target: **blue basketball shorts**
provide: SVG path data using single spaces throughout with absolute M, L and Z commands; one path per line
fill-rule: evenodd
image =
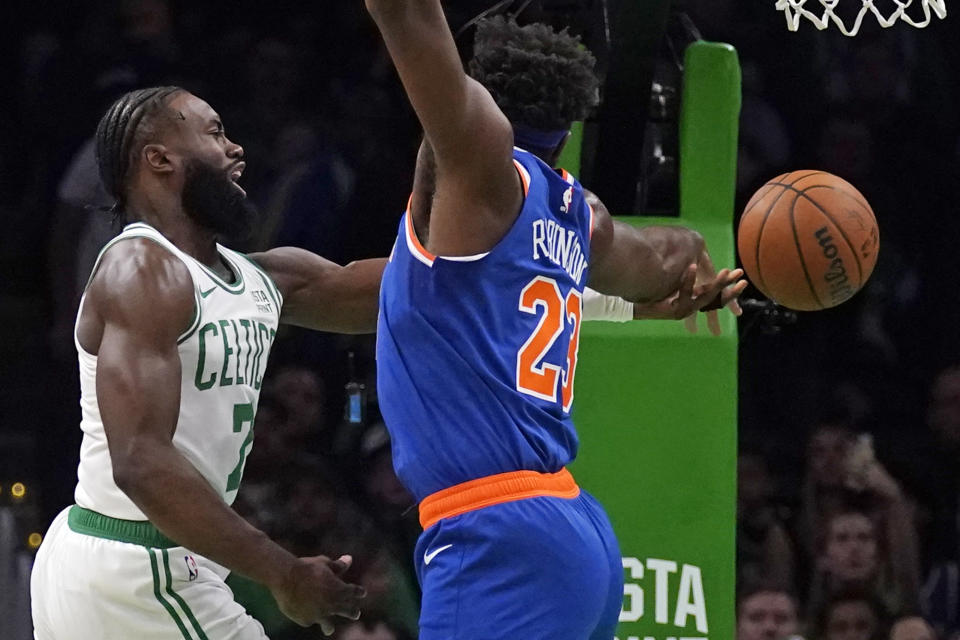
M 420 536 L 415 553 L 416 571 L 423 593 L 419 640 L 612 640 L 615 632 L 623 598 L 623 574 L 620 551 L 609 520 L 599 502 L 582 490 L 574 497 L 539 496 L 498 503 L 444 518 L 429 526 Z

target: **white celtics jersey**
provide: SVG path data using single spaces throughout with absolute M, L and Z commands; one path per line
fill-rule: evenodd
M 270 348 L 276 334 L 282 301 L 280 294 L 270 277 L 258 266 L 241 254 L 218 245 L 219 254 L 235 275 L 230 285 L 205 266 L 180 250 L 153 228 L 143 223 L 135 223 L 128 226 L 104 248 L 93 270 L 94 274 L 105 252 L 114 244 L 132 238 L 147 238 L 156 242 L 181 259 L 190 271 L 194 285 L 195 313 L 191 325 L 177 340 L 182 372 L 179 418 L 173 439 L 174 445 L 199 471 L 229 505 L 237 494 L 245 462 L 253 443 L 253 422 Z M 115 485 L 107 442 L 96 396 L 97 357 L 85 352 L 76 339 L 79 361 L 83 437 L 75 498 L 78 505 L 111 517 L 130 520 L 145 520 L 147 516 Z

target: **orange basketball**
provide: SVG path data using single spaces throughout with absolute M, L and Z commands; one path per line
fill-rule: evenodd
M 879 250 L 879 231 L 872 209 L 860 192 L 845 180 L 823 171 L 804 170 L 781 175 L 762 186 L 748 202 L 739 225 L 738 248 L 740 259 L 750 281 L 772 300 L 791 309 L 807 311 L 833 307 L 846 301 L 862 288 L 874 270 Z

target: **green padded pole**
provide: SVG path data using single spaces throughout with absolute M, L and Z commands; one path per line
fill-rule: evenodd
M 735 319 L 727 312 L 722 314 L 722 337 L 711 336 L 701 319 L 699 334 L 688 334 L 680 322 L 648 321 L 619 324 L 594 322 L 583 325 L 575 392 L 575 419 L 581 439 L 581 452 L 572 470 L 582 486 L 600 499 L 608 510 L 620 540 L 626 583 L 618 640 L 727 639 L 734 638 L 736 437 L 737 419 L 737 339 Z M 698 42 L 687 49 L 680 135 L 681 218 L 621 218 L 632 224 L 684 224 L 698 229 L 705 237 L 717 266 L 734 266 L 733 215 L 740 92 L 740 70 L 735 50 L 728 45 Z
M 570 135 L 558 161 L 558 166 L 562 167 L 574 175 L 580 176 L 581 164 L 581 159 L 583 151 L 583 122 L 577 122 L 572 125 Z

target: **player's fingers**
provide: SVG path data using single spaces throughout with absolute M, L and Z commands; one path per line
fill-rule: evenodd
M 692 334 L 696 334 L 698 332 L 697 319 L 697 314 L 691 314 L 684 318 L 684 324 L 687 331 Z
M 743 279 L 739 279 L 725 288 L 724 295 L 727 300 L 733 299 L 740 296 L 747 287 L 749 283 Z
M 698 260 L 698 265 L 701 271 L 701 278 L 712 278 L 716 272 L 715 267 L 709 254 L 705 249 L 701 254 Z
M 332 613 L 339 616 L 355 619 L 359 618 L 361 600 L 366 597 L 366 591 L 361 585 L 346 583 L 339 589 Z
M 348 595 L 351 599 L 356 600 L 361 600 L 365 598 L 367 594 L 366 589 L 360 585 L 352 584 L 348 584 Z
M 348 555 L 341 555 L 337 560 L 330 561 L 329 566 L 334 573 L 339 576 L 346 572 L 352 564 L 352 556 Z
M 707 322 L 710 332 L 715 336 L 721 335 L 722 331 L 719 319 L 719 313 L 715 310 L 707 312 Z
M 349 619 L 350 620 L 358 620 L 361 615 L 361 611 L 360 607 L 356 605 L 348 606 L 344 605 L 330 612 L 332 616 L 336 616 Z
M 334 625 L 330 619 L 324 618 L 319 621 L 319 625 L 324 636 L 330 636 L 334 634 L 335 629 Z
M 681 278 L 680 284 L 677 293 L 671 300 L 668 317 L 679 319 L 686 317 L 695 310 L 694 302 L 694 290 L 696 281 L 697 267 L 695 264 L 691 264 L 686 270 Z
M 720 296 L 723 289 L 727 283 L 727 278 L 729 273 L 729 269 L 723 269 L 710 283 L 704 286 L 696 295 L 694 301 L 695 307 L 699 310 L 713 302 Z
M 691 298 L 693 295 L 693 291 L 695 286 L 698 268 L 696 264 L 691 264 L 684 273 L 681 279 L 678 294 L 679 292 L 678 300 L 685 300 Z
M 345 611 L 341 616 L 354 621 L 359 619 L 361 615 L 361 611 L 359 607 L 356 607 L 348 611 Z
M 731 310 L 737 316 L 742 315 L 742 309 L 739 303 L 738 298 L 744 291 L 748 285 L 747 281 L 741 280 L 735 284 L 726 288 L 723 293 L 722 298 L 722 304 Z

